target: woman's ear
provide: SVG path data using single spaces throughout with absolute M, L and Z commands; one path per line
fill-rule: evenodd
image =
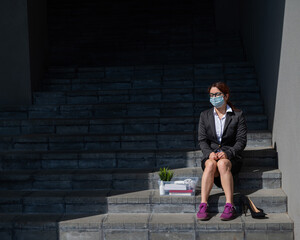
M 229 97 L 229 94 L 226 94 L 224 97 L 225 101 L 228 101 Z

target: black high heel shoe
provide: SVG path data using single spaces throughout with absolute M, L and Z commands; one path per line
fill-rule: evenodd
M 249 197 L 245 196 L 242 196 L 243 206 L 243 211 L 246 217 L 246 214 L 248 210 L 249 209 L 251 213 L 252 218 L 265 218 L 265 217 L 267 214 L 261 209 L 256 207 L 252 201 L 251 201 Z

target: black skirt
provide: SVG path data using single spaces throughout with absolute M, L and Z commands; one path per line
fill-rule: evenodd
M 235 158 L 230 160 L 232 164 L 231 172 L 233 176 L 233 178 L 236 178 L 242 167 L 242 160 L 238 158 Z M 214 183 L 217 187 L 222 188 L 220 176 L 214 178 Z M 204 172 L 205 167 L 205 163 L 207 159 L 203 159 L 201 162 L 201 166 Z

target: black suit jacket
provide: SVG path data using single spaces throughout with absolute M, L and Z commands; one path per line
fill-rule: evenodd
M 246 146 L 247 140 L 247 127 L 245 118 L 242 111 L 235 111 L 227 113 L 223 132 L 221 144 L 219 144 L 217 139 L 216 132 L 213 108 L 201 112 L 200 117 L 198 131 L 198 140 L 201 151 L 202 149 L 203 155 L 202 160 L 208 159 L 211 152 L 216 152 L 219 148 L 226 153 L 227 157 L 231 160 L 236 159 L 241 159 L 241 154 Z

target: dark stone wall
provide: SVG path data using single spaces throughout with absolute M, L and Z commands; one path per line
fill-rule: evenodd
M 200 0 L 180 1 L 176 0 L 154 1 L 146 1 L 134 0 L 130 1 L 118 0 L 109 1 L 87 0 L 59 0 L 48 1 L 50 58 L 50 63 L 58 65 L 107 65 L 173 64 L 180 63 L 209 63 L 235 61 L 243 60 L 239 36 L 223 36 L 221 29 L 228 25 L 225 32 L 232 31 L 233 22 L 236 23 L 235 19 L 236 11 L 234 0 L 230 0 L 231 5 L 226 5 L 226 13 L 222 15 L 224 4 L 217 0 L 218 11 L 215 12 L 214 0 Z M 220 32 L 216 29 L 216 19 Z M 239 26 L 233 26 L 234 31 Z M 215 18 L 216 13 L 221 15 Z
M 40 90 L 42 80 L 47 66 L 48 56 L 48 39 L 47 16 L 47 0 L 38 0 L 40 1 L 32 0 L 27 0 L 28 14 L 29 39 L 30 60 L 30 64 L 31 82 L 32 91 Z
M 31 104 L 31 91 L 30 74 L 29 67 L 30 69 L 29 52 L 28 32 L 27 9 L 27 1 L 21 0 L 0 0 L 0 33 L 1 31 L 0 43 L 0 105 L 10 105 Z
M 228 1 L 220 0 L 214 0 L 215 20 L 216 26 L 216 30 L 220 33 L 239 33 L 240 29 L 240 1 L 238 0 L 226 0 Z
M 41 0 L 37 1 L 33 0 L 4 0 L 0 2 L 0 29 L 1 33 L 0 44 L 0 105 L 4 106 L 13 105 L 28 105 L 32 104 L 32 92 L 39 89 L 44 75 L 47 64 L 47 14 L 47 0 Z
M 266 112 L 269 118 L 269 124 L 268 124 L 270 131 L 273 127 L 273 123 L 276 99 L 278 76 L 280 59 L 282 36 L 283 23 L 285 6 L 285 0 L 268 0 L 264 1 L 258 0 L 243 0 L 241 3 L 241 31 L 245 49 L 248 60 L 254 63 L 262 93 L 262 95 L 265 105 Z

